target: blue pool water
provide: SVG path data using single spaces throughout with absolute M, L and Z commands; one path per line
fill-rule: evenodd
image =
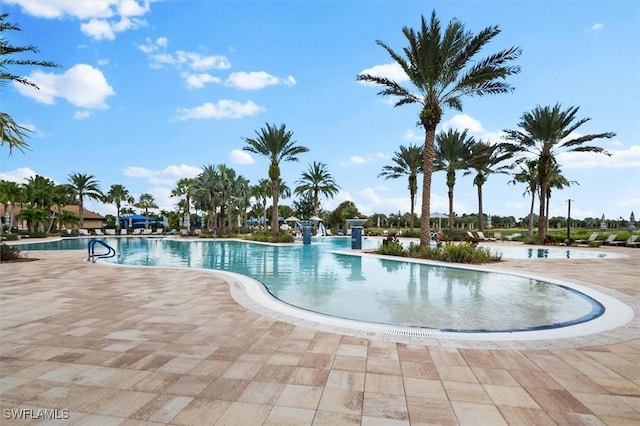
M 480 331 L 514 331 L 553 328 L 588 321 L 604 313 L 602 305 L 588 296 L 566 287 L 515 275 L 430 265 L 348 254 L 351 242 L 349 238 L 327 238 L 311 245 L 270 245 L 220 240 L 183 241 L 178 239 L 129 237 L 125 238 L 103 238 L 105 242 L 115 248 L 118 254 L 112 261 L 128 265 L 209 268 L 241 273 L 262 282 L 274 297 L 297 307 L 337 317 L 386 324 L 471 332 Z M 55 242 L 20 245 L 21 250 L 60 249 L 87 249 L 88 239 L 66 239 Z M 376 248 L 379 240 L 363 239 L 363 248 Z

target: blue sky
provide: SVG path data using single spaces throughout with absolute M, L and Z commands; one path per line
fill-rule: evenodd
M 416 127 L 418 105 L 395 107 L 372 87 L 356 82 L 357 74 L 375 72 L 401 79 L 388 53 L 374 42 L 380 39 L 399 52 L 405 45 L 402 26 L 419 27 L 421 14 L 428 17 L 434 8 L 444 26 L 455 16 L 473 33 L 495 24 L 503 31 L 480 53 L 479 58 L 515 45 L 524 51 L 517 62 L 522 71 L 508 80 L 516 89 L 510 94 L 463 100 L 463 112 L 446 110 L 439 129 L 466 128 L 476 137 L 499 141 L 502 129 L 515 129 L 522 114 L 540 105 L 580 106 L 578 117 L 592 119 L 579 128 L 580 134 L 615 132 L 617 137 L 594 142 L 612 153 L 611 157 L 587 154 L 562 155 L 558 158 L 565 177 L 579 184 L 552 194 L 551 215 L 566 216 L 568 198 L 572 200 L 572 217 L 628 218 L 632 210 L 640 216 L 640 5 L 635 1 L 238 1 L 90 1 L 0 0 L 0 10 L 23 30 L 9 36 L 13 45 L 35 44 L 41 49 L 36 59 L 56 61 L 62 69 L 12 69 L 39 84 L 39 92 L 10 84 L 1 88 L 0 108 L 33 132 L 28 141 L 31 151 L 9 154 L 5 145 L 0 153 L 0 179 L 24 182 L 24 178 L 38 174 L 64 184 L 73 171 L 94 175 L 105 192 L 113 184 L 123 184 L 136 198 L 142 193 L 151 193 L 160 207 L 172 211 L 176 200 L 168 196 L 179 178 L 196 176 L 203 166 L 224 163 L 254 183 L 267 176 L 267 159 L 243 151 L 244 141 L 267 123 L 287 126 L 297 143 L 311 149 L 296 163 L 281 164 L 283 178 L 290 188 L 313 161 L 324 162 L 342 190 L 339 195 L 322 203 L 329 211 L 345 200 L 352 200 L 363 214 L 408 212 L 409 198 L 406 179 L 386 180 L 377 176 L 401 145 L 423 142 L 423 128 Z M 521 218 L 528 214 L 530 201 L 523 185 L 510 185 L 508 176 L 492 175 L 484 188 L 484 212 Z M 458 173 L 453 205 L 457 214 L 477 212 L 477 197 L 471 178 Z M 432 187 L 432 212 L 448 210 L 445 172 L 434 173 Z M 87 207 L 103 214 L 114 214 L 116 207 L 88 201 Z

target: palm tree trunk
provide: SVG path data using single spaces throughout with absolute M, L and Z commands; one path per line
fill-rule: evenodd
M 415 204 L 415 193 L 412 192 L 410 196 L 410 223 L 410 232 L 413 232 L 414 228 L 414 224 Z
M 532 192 L 532 199 L 530 209 L 528 225 L 528 234 L 529 236 L 533 235 L 533 217 L 535 198 L 535 192 Z
M 279 231 L 278 220 L 278 196 L 279 198 L 278 189 L 278 179 L 272 179 L 272 194 L 273 199 L 272 206 L 272 218 L 271 222 L 273 236 L 278 236 Z
M 478 210 L 479 230 L 484 233 L 484 223 L 483 210 L 482 189 L 482 185 L 477 185 L 478 203 Z
M 547 219 L 546 216 L 546 194 L 547 186 L 546 182 L 542 182 L 540 187 L 539 198 L 540 203 L 539 210 L 538 238 L 538 244 L 544 244 L 545 239 L 547 231 L 546 226 Z
M 420 247 L 427 247 L 430 243 L 430 201 L 433 166 L 433 162 L 435 155 L 435 150 L 434 146 L 435 140 L 435 127 L 424 126 L 426 131 L 423 159 L 423 177 L 422 200 L 421 219 L 420 242 Z
M 450 231 L 453 231 L 454 224 L 453 211 L 453 186 L 449 184 L 448 189 L 449 187 L 448 192 L 449 214 L 449 227 Z
M 83 208 L 83 197 L 79 197 L 79 214 L 80 224 L 80 228 L 84 229 L 84 225 Z

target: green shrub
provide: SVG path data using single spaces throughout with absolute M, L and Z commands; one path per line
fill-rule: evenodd
M 255 232 L 252 234 L 246 236 L 245 238 L 252 241 L 264 242 L 275 243 L 294 243 L 294 236 L 290 234 L 281 234 L 275 238 L 271 233 L 262 231 L 263 232 Z
M 7 241 L 16 241 L 19 239 L 19 235 L 15 233 L 10 233 L 8 234 L 4 234 L 3 236 L 6 240 Z
M 8 261 L 15 260 L 20 258 L 20 250 L 13 246 L 8 245 L 4 244 L 0 244 L 0 261 Z
M 427 246 L 422 248 L 417 244 L 412 243 L 405 249 L 399 244 L 394 241 L 380 247 L 377 253 L 387 255 L 427 259 L 440 261 L 457 263 L 478 264 L 500 261 L 502 256 L 492 254 L 488 248 L 479 247 L 471 243 L 449 243 L 438 246 Z
M 379 254 L 395 256 L 407 256 L 408 254 L 400 243 L 396 241 L 392 241 L 386 242 L 386 243 L 381 246 L 378 251 Z

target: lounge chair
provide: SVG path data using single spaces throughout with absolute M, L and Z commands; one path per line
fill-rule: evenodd
M 114 229 L 105 229 L 106 236 L 107 235 L 113 236 L 116 235 L 116 230 Z
M 157 228 L 155 232 L 156 235 L 160 235 L 164 233 L 164 230 L 161 228 Z
M 621 241 L 623 240 L 617 241 L 613 241 L 609 243 L 609 245 L 614 246 L 629 246 L 635 243 L 638 237 L 637 235 L 632 235 L 625 241 Z
M 477 233 L 479 240 L 484 241 L 497 241 L 496 238 L 490 237 L 486 237 L 482 231 L 478 231 Z
M 588 244 L 595 241 L 598 235 L 598 232 L 593 232 L 587 239 L 583 239 L 577 240 L 574 242 L 577 244 Z
M 152 229 L 148 228 L 147 229 L 143 229 L 142 234 L 145 235 L 149 235 L 153 233 Z
M 78 230 L 78 234 L 81 236 L 89 236 L 90 234 L 88 230 L 83 228 L 82 228 Z
M 133 230 L 132 235 L 141 235 L 143 230 L 142 228 L 137 228 Z
M 467 235 L 467 241 L 473 243 L 473 244 L 477 244 L 480 240 L 470 231 L 466 231 Z
M 617 236 L 616 234 L 611 234 L 613 235 L 609 235 L 609 237 L 601 244 L 605 245 L 609 245 L 616 240 Z
M 637 241 L 637 237 L 636 240 L 632 241 L 633 242 L 629 242 L 625 245 L 628 247 L 640 247 L 640 241 Z
M 127 235 L 128 233 L 127 229 L 123 228 L 122 228 L 120 232 L 120 235 Z
M 104 234 L 101 229 L 95 229 L 94 231 L 96 236 L 103 236 Z

